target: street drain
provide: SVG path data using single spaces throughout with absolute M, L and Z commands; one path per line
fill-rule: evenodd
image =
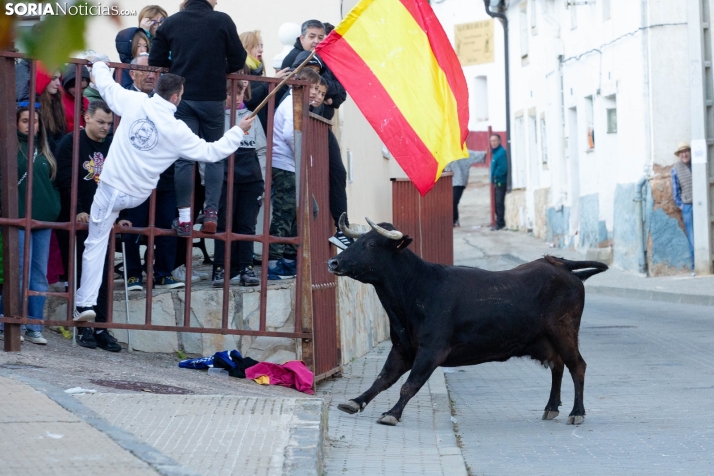
M 181 394 L 193 394 L 190 390 L 178 387 L 153 383 L 122 380 L 90 380 L 90 382 L 100 386 L 113 388 L 123 390 L 160 394 L 172 394 L 176 395 Z
M 9 370 L 28 369 L 39 369 L 44 367 L 42 367 L 29 364 L 17 363 L 8 363 L 6 364 L 0 364 L 0 368 L 9 369 Z

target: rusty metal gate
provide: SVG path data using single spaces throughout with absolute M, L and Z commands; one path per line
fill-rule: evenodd
M 327 377 L 341 370 L 339 323 L 337 313 L 337 277 L 327 271 L 327 262 L 334 254 L 334 250 L 328 239 L 334 232 L 333 219 L 330 212 L 329 201 L 329 188 L 323 185 L 329 183 L 329 172 L 328 129 L 330 123 L 319 116 L 311 114 L 307 123 L 306 134 L 311 138 L 304 158 L 308 172 L 308 212 L 310 226 L 312 289 L 315 349 L 314 357 L 316 381 Z
M 410 247 L 416 254 L 426 261 L 449 265 L 453 265 L 453 224 L 452 220 L 453 206 L 452 173 L 445 173 L 436 183 L 433 189 L 423 198 L 409 179 L 392 179 L 393 207 L 393 224 L 397 229 L 413 238 L 414 242 Z

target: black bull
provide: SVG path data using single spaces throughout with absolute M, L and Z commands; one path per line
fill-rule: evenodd
M 586 365 L 578 349 L 578 335 L 584 304 L 584 279 L 608 269 L 603 263 L 588 261 L 572 261 L 548 256 L 508 271 L 492 272 L 476 268 L 448 266 L 425 262 L 406 247 L 413 241 L 389 224 L 376 225 L 368 220 L 373 229 L 360 237 L 353 245 L 328 262 L 329 272 L 373 285 L 389 319 L 392 348 L 382 370 L 370 388 L 360 396 L 338 406 L 347 413 L 361 411 L 381 392 L 390 387 L 405 373 L 411 371 L 401 390 L 399 400 L 393 408 L 381 416 L 379 423 L 396 426 L 407 403 L 427 381 L 437 367 L 457 367 L 495 361 L 505 361 L 513 357 L 529 357 L 552 369 L 552 387 L 542 419 L 553 419 L 559 414 L 561 382 L 565 365 L 571 374 L 575 387 L 574 405 L 567 423 L 580 424 L 584 419 L 583 391 Z M 340 221 L 342 232 L 356 238 L 360 235 L 344 227 L 344 214 Z

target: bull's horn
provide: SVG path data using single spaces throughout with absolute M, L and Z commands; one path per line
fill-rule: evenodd
M 399 240 L 403 238 L 403 235 L 399 230 L 389 231 L 381 227 L 373 222 L 368 218 L 365 217 L 366 220 L 371 227 L 381 235 L 387 238 L 394 240 Z
M 339 218 L 339 228 L 342 233 L 346 236 L 355 239 L 359 238 L 366 233 L 364 232 L 356 232 L 349 229 L 345 224 L 346 216 L 348 215 L 344 211 Z

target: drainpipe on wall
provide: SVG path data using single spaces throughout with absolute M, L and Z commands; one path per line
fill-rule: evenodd
M 649 180 L 648 175 L 643 175 L 636 184 L 634 201 L 637 202 L 636 209 L 636 236 L 638 251 L 638 272 L 647 275 L 646 247 L 645 244 L 645 224 L 644 220 L 645 212 L 645 194 L 643 194 L 643 189 Z
M 484 0 L 484 4 L 486 12 L 490 17 L 499 19 L 502 23 L 504 34 L 504 50 L 505 72 L 505 97 L 506 119 L 506 147 L 508 167 L 507 185 L 507 189 L 511 191 L 512 181 L 511 144 L 511 125 L 510 102 L 509 44 L 508 25 L 508 20 L 505 14 L 505 5 L 503 0 Z

